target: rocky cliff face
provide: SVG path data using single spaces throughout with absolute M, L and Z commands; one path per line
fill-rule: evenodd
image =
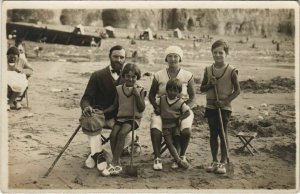
M 294 12 L 290 9 L 204 9 L 149 9 L 145 10 L 139 9 L 125 9 L 85 10 L 64 9 L 62 10 L 26 10 L 8 10 L 8 20 L 16 22 L 30 22 L 34 23 L 38 22 L 55 24 L 72 25 L 76 25 L 80 23 L 84 25 L 95 26 L 105 26 L 109 25 L 114 27 L 136 29 L 144 29 L 149 27 L 153 30 L 165 30 L 178 28 L 182 30 L 194 31 L 201 30 L 205 30 L 212 33 L 230 35 L 238 34 L 247 35 L 259 35 L 268 36 L 277 33 L 282 33 L 293 36 L 295 31 Z

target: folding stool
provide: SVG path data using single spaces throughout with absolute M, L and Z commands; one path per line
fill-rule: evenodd
M 239 138 L 243 145 L 240 149 L 243 150 L 246 148 L 251 154 L 253 157 L 254 155 L 253 151 L 254 152 L 258 153 L 258 151 L 252 146 L 251 142 L 257 135 L 257 133 L 255 132 L 239 132 L 236 136 Z

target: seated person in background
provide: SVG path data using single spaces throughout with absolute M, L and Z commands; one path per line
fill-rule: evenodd
M 28 62 L 23 60 L 23 58 L 20 58 L 20 53 L 18 48 L 16 47 L 12 47 L 8 49 L 7 54 L 8 70 L 7 75 L 8 91 L 7 95 L 8 99 L 8 111 L 10 108 L 21 109 L 22 105 L 18 102 L 17 103 L 16 98 L 23 94 L 23 93 L 26 89 L 28 85 L 28 81 L 27 78 L 31 76 L 33 72 L 33 70 L 31 66 Z

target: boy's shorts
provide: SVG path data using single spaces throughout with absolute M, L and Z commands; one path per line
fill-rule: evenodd
M 207 118 L 215 119 L 217 123 L 218 121 L 219 123 L 219 116 L 218 109 L 214 109 L 206 108 L 205 110 L 204 117 Z M 223 122 L 228 122 L 230 118 L 232 111 L 228 110 L 221 109 L 221 113 Z
M 151 120 L 150 129 L 155 128 L 159 130 L 160 131 L 162 131 L 162 120 L 160 116 L 161 115 L 157 115 L 154 113 L 152 113 Z M 192 110 L 190 110 L 190 115 L 186 119 L 182 120 L 181 124 L 179 130 L 180 128 L 180 132 L 181 131 L 186 128 L 190 128 L 191 129 L 194 117 L 194 114 Z

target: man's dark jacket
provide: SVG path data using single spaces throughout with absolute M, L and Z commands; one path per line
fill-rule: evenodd
M 83 96 L 80 103 L 80 104 L 82 111 L 85 107 L 90 106 L 94 107 L 97 106 L 103 109 L 105 109 L 109 107 L 109 106 L 113 104 L 116 94 L 116 86 L 119 85 L 120 79 L 116 80 L 112 77 L 109 67 L 109 66 L 105 68 L 97 71 L 93 73 L 92 74 L 89 81 Z M 109 119 L 114 118 L 117 114 L 118 109 L 116 109 L 112 112 L 108 112 L 110 113 L 105 114 L 105 119 Z

